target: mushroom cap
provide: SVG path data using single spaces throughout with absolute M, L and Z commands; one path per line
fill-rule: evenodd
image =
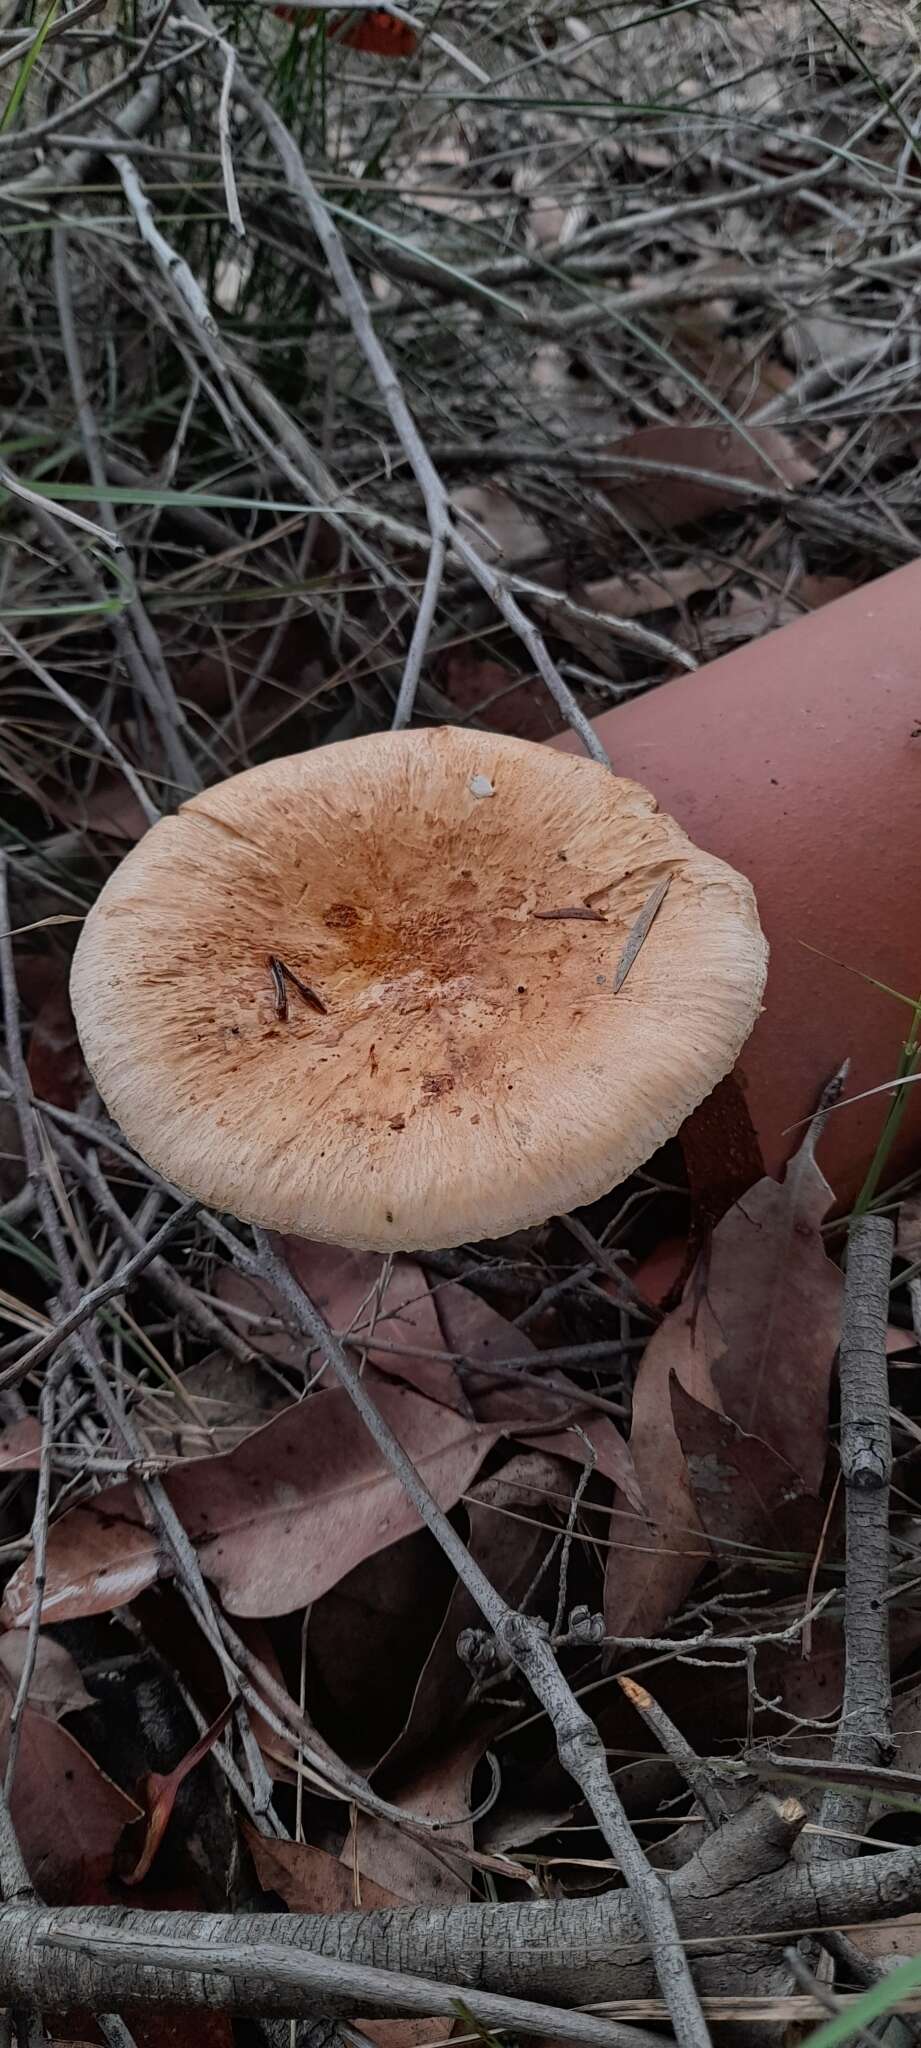
M 693 844 L 646 790 L 594 763 L 524 741 L 449 727 L 355 739 L 260 765 L 209 789 L 152 828 L 115 871 L 86 920 L 74 958 L 71 989 L 81 1043 L 103 1099 L 131 1142 L 163 1176 L 212 1207 L 280 1231 L 377 1251 L 436 1248 L 508 1233 L 599 1197 L 645 1161 L 731 1068 L 759 1012 L 768 955 L 749 881 Z M 669 888 L 621 989 L 612 986 L 623 944 L 655 886 L 667 878 Z

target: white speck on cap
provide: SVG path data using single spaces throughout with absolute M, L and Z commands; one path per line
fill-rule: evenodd
M 474 797 L 480 799 L 490 797 L 495 794 L 495 788 L 489 777 L 481 773 L 477 773 L 470 778 L 468 786 L 471 793 Z

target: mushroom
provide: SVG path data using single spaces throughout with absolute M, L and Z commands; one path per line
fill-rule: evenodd
M 450 727 L 370 736 L 275 760 L 208 789 L 152 828 L 110 878 L 86 921 L 74 958 L 71 994 L 83 1049 L 106 1105 L 143 1157 L 172 1182 L 212 1207 L 281 1231 L 378 1251 L 445 1247 L 513 1231 L 597 1198 L 644 1162 L 730 1069 L 759 1012 L 767 955 L 750 883 L 723 862 L 696 848 L 646 790 L 596 764 L 523 741 Z

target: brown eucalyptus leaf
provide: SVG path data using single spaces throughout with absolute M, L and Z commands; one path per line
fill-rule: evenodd
M 28 1701 L 31 1708 L 54 1719 L 93 1705 L 93 1699 L 85 1687 L 77 1664 L 64 1646 L 41 1632 L 37 1641 L 34 1667 L 29 1684 Z M 9 1632 L 0 1639 L 0 1671 L 3 1685 L 15 1697 L 26 1659 L 28 1646 L 26 1635 L 18 1632 Z
M 433 1762 L 404 1784 L 392 1800 L 411 1816 L 440 1821 L 457 1819 L 457 1826 L 434 1833 L 414 1833 L 378 1816 L 357 1813 L 340 1859 L 349 1871 L 354 1868 L 407 1903 L 449 1905 L 467 1902 L 470 1886 L 470 1866 L 462 1851 L 473 1847 L 472 1823 L 459 1817 L 469 1811 L 473 1775 L 484 1749 L 484 1735 L 464 1730 Z
M 567 1512 L 575 1476 L 563 1463 L 535 1450 L 515 1455 L 501 1472 L 479 1482 L 466 1497 L 468 1550 L 496 1590 L 513 1608 L 518 1605 Z M 406 1767 L 429 1745 L 450 1735 L 470 1695 L 471 1674 L 457 1655 L 457 1641 L 463 1629 L 483 1627 L 482 1616 L 468 1591 L 457 1580 L 439 1629 L 418 1680 L 406 1724 L 384 1760 L 389 1771 Z M 555 1581 L 550 1584 L 555 1599 Z
M 610 1634 L 657 1633 L 686 1596 L 709 1552 L 672 1411 L 670 1388 L 673 1375 L 692 1400 L 719 1412 L 793 1468 L 803 1495 L 818 1495 L 827 1452 L 829 1386 L 840 1330 L 842 1275 L 825 1253 L 820 1226 L 833 1201 L 808 1139 L 788 1167 L 782 1183 L 765 1176 L 725 1213 L 688 1279 L 680 1305 L 661 1323 L 645 1352 L 635 1388 L 630 1450 L 645 1503 L 646 1521 L 631 1519 L 626 1499 L 615 1502 L 607 1573 L 606 1618 Z
M 593 1454 L 596 1469 L 618 1486 L 636 1508 L 641 1504 L 641 1491 L 625 1439 L 610 1418 L 581 1406 L 579 1388 L 564 1372 L 554 1371 L 555 1392 L 529 1379 L 527 1374 L 503 1376 L 499 1382 L 469 1382 L 468 1389 L 478 1420 L 498 1424 L 526 1423 L 528 1445 L 584 1466 Z M 468 1288 L 450 1281 L 437 1290 L 438 1311 L 447 1348 L 464 1356 L 470 1365 L 488 1366 L 532 1353 L 537 1361 L 541 1355 L 530 1339 Z M 590 1454 L 584 1438 L 588 1437 L 592 1449 Z
M 386 1260 L 377 1253 L 352 1251 L 291 1237 L 284 1240 L 284 1255 L 297 1280 L 337 1334 L 352 1334 L 367 1345 L 367 1355 L 377 1370 L 411 1385 L 432 1399 L 469 1412 L 455 1368 L 437 1354 L 445 1349 L 440 1322 L 425 1275 L 411 1259 L 394 1257 L 388 1277 Z
M 702 520 L 722 511 L 740 509 L 745 502 L 744 493 L 730 487 L 742 483 L 781 491 L 783 482 L 798 488 L 813 480 L 816 472 L 782 431 L 771 427 L 747 427 L 745 436 L 726 425 L 690 425 L 665 423 L 640 428 L 610 447 L 610 454 L 673 466 L 678 471 L 692 469 L 727 479 L 727 483 L 701 482 L 683 475 L 648 474 L 607 486 L 608 493 L 642 529 L 662 531 Z
M 420 1521 L 401 1484 L 381 1456 L 346 1392 L 338 1387 L 293 1405 L 226 1455 L 184 1462 L 165 1477 L 165 1487 L 210 1579 L 231 1612 L 259 1616 L 283 1614 L 317 1599 L 362 1560 L 417 1529 Z M 64 1515 L 50 1530 L 43 1614 L 50 1623 L 106 1611 L 127 1604 L 169 1568 L 155 1532 L 143 1522 L 133 1486 L 120 1484 Z M 392 1382 L 380 1378 L 373 1388 L 379 1408 L 443 1509 L 452 1507 L 466 1489 L 503 1426 L 473 1422 Z M 32 1561 L 27 1559 L 7 1584 L 1 1617 L 9 1628 L 26 1626 L 34 1598 Z
M 137 1804 L 101 1771 L 87 1752 L 55 1720 L 27 1705 L 24 1713 L 11 1800 L 12 1821 L 33 1883 L 48 1903 L 87 1904 L 104 1900 L 118 1842 L 125 1826 L 141 1817 Z M 9 1719 L 12 1696 L 4 1687 L 0 1701 L 0 1769 L 5 1769 L 9 1747 Z
M 673 1375 L 670 1387 L 673 1420 L 686 1463 L 695 1506 L 707 1535 L 718 1542 L 769 1545 L 774 1537 L 774 1511 L 803 1497 L 803 1484 L 792 1466 L 760 1438 L 746 1434 L 731 1418 L 695 1400 Z
M 358 1908 L 369 1910 L 403 1904 L 397 1895 L 368 1879 L 361 1879 L 357 1898 L 352 1874 L 336 1857 L 308 1843 L 278 1840 L 264 1836 L 247 1822 L 243 1830 L 262 1890 L 278 1893 L 291 1912 L 317 1914 L 346 1912 Z

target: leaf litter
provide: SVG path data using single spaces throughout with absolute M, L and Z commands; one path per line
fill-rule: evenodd
M 288 1241 L 288 1263 L 357 1356 L 376 1400 L 502 1597 L 559 1624 L 586 1587 L 603 1597 L 609 1656 L 622 1638 L 672 1629 L 700 1580 L 753 1589 L 765 1577 L 773 1595 L 744 1623 L 722 1612 L 690 1667 L 680 1657 L 686 1619 L 656 1674 L 655 1695 L 698 1745 L 732 1744 L 753 1715 L 776 1742 L 791 1718 L 829 1726 L 843 1671 L 838 1623 L 818 1615 L 806 1659 L 796 1630 L 803 1603 L 775 1597 L 792 1562 L 840 1551 L 840 1519 L 823 1528 L 831 1376 L 840 1327 L 842 1274 L 825 1247 L 832 1198 L 808 1138 L 780 1183 L 766 1178 L 747 1189 L 704 1239 L 677 1304 L 648 1339 L 631 1392 L 622 1380 L 623 1422 L 590 1406 L 600 1379 L 542 1367 L 540 1342 L 488 1298 L 489 1259 L 455 1279 L 421 1264 Z M 531 1705 L 511 1677 L 458 1656 L 458 1641 L 479 1634 L 479 1613 L 451 1575 L 320 1360 L 286 1327 L 283 1303 L 219 1267 L 212 1299 L 254 1352 L 242 1370 L 214 1351 L 185 1369 L 182 1407 L 164 1387 L 145 1396 L 151 1441 L 169 1461 L 163 1481 L 214 1594 L 302 1718 L 314 1750 L 369 1775 L 406 1823 L 358 1811 L 334 1824 L 313 1778 L 299 1778 L 297 1742 L 254 1715 L 254 1728 L 279 1800 L 297 1799 L 304 1839 L 270 1841 L 246 1823 L 243 1836 L 259 1886 L 295 1911 L 344 1911 L 354 1904 L 460 1903 L 497 1884 L 500 1896 L 524 1896 L 554 1871 L 574 1891 L 585 1883 L 581 1848 L 569 1850 L 566 1830 L 582 1823 L 556 1764 L 534 1766 Z M 99 1711 L 58 1631 L 144 1607 L 169 1570 L 132 1480 L 100 1487 L 52 1519 L 39 1650 L 24 1721 L 18 1782 L 32 1803 L 23 1838 L 51 1896 L 107 1896 L 115 1877 L 143 1894 L 178 1832 L 175 1797 L 230 1727 L 230 1701 L 175 1761 L 115 1785 L 59 1719 Z M 27 1558 L 6 1583 L 0 1665 L 10 1699 L 20 1673 L 35 1580 Z M 672 1767 L 651 1759 L 619 1773 L 638 1811 L 668 1812 Z M 27 1415 L 0 1438 L 0 1462 L 28 1485 L 41 1435 Z M 560 1248 L 551 1225 L 507 1249 L 525 1273 L 536 1252 L 558 1272 Z M 614 1757 L 636 1744 L 624 1701 L 602 1707 L 599 1722 Z M 742 1626 L 767 1637 L 751 1669 L 737 1655 L 729 1670 L 720 1644 Z M 614 1285 L 604 1275 L 580 1312 L 624 1328 Z M 671 1821 L 652 1859 L 664 1868 L 680 1858 L 688 1828 Z M 47 1800 L 65 1778 L 69 1823 L 54 1835 Z M 894 1622 L 897 1654 L 910 1657 L 920 1637 L 908 1616 Z M 467 1819 L 490 1780 L 489 1754 L 500 1759 L 489 1813 Z M 899 1243 L 910 1260 L 917 1244 L 916 1214 L 907 1204 Z M 588 1686 L 603 1684 L 604 1658 L 586 1637 Z M 670 1241 L 667 1228 L 648 1247 L 653 1260 Z M 889 1343 L 910 1347 L 912 1333 L 891 1329 Z M 421 1832 L 425 1817 L 455 1825 Z M 720 1670 L 718 1704 L 707 1672 Z
M 494 117 L 482 95 L 439 114 L 425 151 L 396 127 L 375 206 L 384 230 L 367 274 L 421 423 L 480 530 L 501 575 L 536 561 L 528 608 L 545 622 L 577 698 L 587 711 L 838 594 L 914 551 L 917 447 L 901 340 L 914 277 L 900 225 L 915 174 L 881 96 L 907 79 L 904 12 L 874 0 L 860 34 L 873 53 L 867 78 L 787 3 L 719 26 L 707 120 L 731 119 L 735 159 L 687 148 L 701 53 L 681 17 L 619 25 L 613 48 L 624 109 L 611 133 L 579 124 L 612 89 L 600 19 L 538 19 L 527 61 L 553 49 L 552 94 L 529 97 L 515 167 L 493 174 Z M 450 1842 L 349 1812 L 298 1768 L 297 1739 L 252 1716 L 287 1841 L 240 1824 L 245 1880 L 216 1858 L 200 1892 L 159 1891 L 193 1788 L 227 1789 L 201 1751 L 223 1710 L 220 1667 L 202 1677 L 199 1638 L 157 1544 L 141 1469 L 129 1470 L 75 1363 L 55 1423 L 47 1609 L 26 1709 L 12 1809 L 35 1878 L 50 1899 L 116 1898 L 146 1828 L 186 1783 L 131 1903 L 252 1906 L 252 1882 L 296 1911 L 609 1888 L 609 1862 L 554 1760 L 549 1728 L 512 1680 L 458 1659 L 456 1637 L 477 1619 L 346 1428 L 323 1362 L 287 1329 L 279 1303 L 223 1266 L 204 1220 L 169 1262 L 254 1350 L 245 1366 L 200 1343 L 154 1272 L 139 1280 L 126 1318 L 100 1330 L 112 1383 L 159 1465 L 210 1588 L 316 1752 L 330 1735 L 407 1811 L 462 1815 L 484 1790 L 488 1747 L 502 1777 L 495 1807 Z M 750 1189 L 722 1219 L 693 1206 L 694 1272 L 684 1273 L 689 1208 L 668 1158 L 586 1218 L 595 1239 L 644 1273 L 657 1306 L 679 1276 L 684 1294 L 645 1349 L 609 1278 L 575 1255 L 557 1226 L 426 1265 L 289 1245 L 288 1255 L 427 1471 L 437 1468 L 451 1516 L 499 1587 L 565 1633 L 573 1610 L 605 1604 L 610 1635 L 669 1633 L 652 1651 L 575 1638 L 561 1654 L 589 1705 L 598 1700 L 618 1787 L 660 1863 L 694 1827 L 674 1818 L 678 1774 L 613 1694 L 612 1664 L 636 1666 L 701 1750 L 763 1738 L 815 1755 L 830 1744 L 841 1691 L 841 1503 L 831 1497 L 830 1372 L 840 1308 L 839 1245 L 821 1190 Z M 392 560 L 393 587 L 354 575 L 320 517 L 311 560 L 263 529 L 261 451 L 233 409 L 190 431 L 197 374 L 173 446 L 141 408 L 120 417 L 122 389 L 166 390 L 169 330 L 132 316 L 98 372 L 91 264 L 78 323 L 106 409 L 107 459 L 141 484 L 137 589 L 150 601 L 193 751 L 242 763 L 277 745 L 310 746 L 382 723 L 417 611 L 416 561 Z M 22 988 L 33 1092 L 67 1113 L 97 1113 L 70 1031 L 53 916 L 82 909 L 92 883 L 148 823 L 130 783 L 31 687 L 26 718 L 15 720 L 17 966 L 48 965 L 47 987 Z M 76 619 L 66 561 L 13 523 L 13 597 L 29 596 L 43 654 L 78 627 L 64 655 L 127 765 L 168 809 L 179 793 L 147 711 L 124 715 L 121 659 L 102 622 Z M 420 680 L 419 710 L 544 739 L 560 717 L 492 613 L 457 582 Z M 332 301 L 314 334 L 298 314 L 298 412 L 384 515 L 408 512 L 404 458 L 349 346 L 326 379 Z M 897 1740 L 910 1755 L 918 1642 L 910 1575 L 917 1548 L 917 1363 L 921 1286 L 895 1288 L 891 1332 L 904 1411 L 892 1624 Z M 41 1429 L 11 1400 L 0 1445 L 6 1621 L 25 1622 L 34 1584 L 29 1552 Z M 3 1219 L 14 1278 L 0 1300 L 10 1328 L 44 1330 L 59 1307 L 29 1210 Z M 375 163 L 375 121 L 394 127 L 393 93 L 364 80 L 360 154 L 335 69 L 340 53 L 322 37 L 340 183 Z M 288 252 L 253 209 L 232 303 L 249 326 L 262 270 L 299 295 L 301 254 Z M 55 1181 L 90 1279 L 117 1247 L 69 1166 Z M 230 2047 L 229 2020 L 132 2016 L 138 2048 Z M 476 76 L 508 75 L 502 11 L 480 10 L 461 24 Z M 405 293 L 398 266 L 438 247 L 442 292 L 472 285 L 459 318 L 429 319 L 425 278 Z M 861 281 L 834 228 L 844 217 L 877 232 L 889 200 L 892 252 Z M 195 506 L 240 457 L 255 470 L 244 521 Z M 50 482 L 78 444 L 65 379 L 42 461 Z M 181 1680 L 207 1729 L 162 1742 L 163 1694 Z M 362 2031 L 395 2048 L 445 2037 L 450 2022 L 367 2023 Z M 35 294 L 37 347 L 57 328 L 43 273 L 25 254 L 24 303 Z M 3 1120 L 3 1201 L 24 1191 L 16 1131 Z M 3 1694 L 20 1683 L 26 1629 L 0 1637 Z M 490 329 L 479 264 L 509 269 L 491 303 L 523 317 Z M 788 279 L 769 272 L 765 225 L 796 240 Z M 911 1918 L 875 1933 L 875 1952 L 917 1945 Z M 900 1257 L 918 1260 L 917 1197 L 901 1211 Z M 132 1171 L 102 1158 L 132 1217 L 140 1200 Z M 259 1776 L 235 1718 L 225 1733 L 253 1788 Z M 292 105 L 313 125 L 313 85 L 291 72 Z M 837 1603 L 798 1632 L 812 1583 Z M 287 342 L 249 373 L 291 375 Z M 287 593 L 298 614 L 261 664 Z M 343 1465 L 330 1498 L 322 1490 L 340 1438 Z M 218 143 L 203 89 L 199 140 Z M 818 144 L 822 211 L 807 195 Z M 764 126 L 765 111 L 789 131 L 782 152 Z M 802 79 L 828 91 L 821 123 Z M 28 118 L 46 111 L 37 66 Z M 170 150 L 172 131 L 154 122 L 149 145 Z M 164 466 L 176 490 L 143 495 Z M 549 1343 L 583 1356 L 545 1366 Z M 180 231 L 197 261 L 195 210 Z M 681 1651 L 709 1628 L 711 1650 Z M 42 1118 L 50 1160 L 59 1126 Z

